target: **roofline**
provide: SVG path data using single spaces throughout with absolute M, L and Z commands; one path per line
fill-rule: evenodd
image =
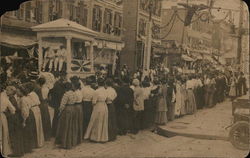
M 95 37 L 96 35 L 97 37 L 98 33 L 91 30 L 92 31 L 85 31 L 80 29 L 69 27 L 65 27 L 49 28 L 38 28 L 32 27 L 32 30 L 38 32 L 43 32 L 48 31 L 46 32 L 55 31 L 72 31 L 79 32 L 81 33 L 90 35 Z

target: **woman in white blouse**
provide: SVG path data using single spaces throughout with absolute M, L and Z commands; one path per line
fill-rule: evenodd
M 74 136 L 73 136 L 77 143 L 78 144 L 80 144 L 82 142 L 83 136 L 83 111 L 82 107 L 83 95 L 81 89 L 81 84 L 78 77 L 75 76 L 71 78 L 71 80 L 72 84 L 76 99 L 75 102 L 75 116 L 74 116 L 76 120 L 74 127 L 75 127 L 74 134 Z
M 34 115 L 36 124 L 37 143 L 37 147 L 39 148 L 43 146 L 44 144 L 45 138 L 44 140 L 44 135 L 42 121 L 41 112 L 39 107 L 41 103 L 37 94 L 33 91 L 34 89 L 34 84 L 30 82 L 29 81 L 26 85 L 25 83 L 25 88 L 28 89 L 29 93 L 27 96 L 30 102 L 30 108 Z
M 188 99 L 187 104 L 187 114 L 192 114 L 196 112 L 197 110 L 197 108 L 194 94 L 193 89 L 194 91 L 194 81 L 191 79 L 194 77 L 190 76 L 189 77 L 189 81 L 188 79 L 186 83 L 187 95 Z
M 108 97 L 107 92 L 104 86 L 104 79 L 100 78 L 98 80 L 98 88 L 95 92 L 93 96 L 93 101 L 92 99 L 93 106 L 93 110 L 89 124 L 87 130 L 85 134 L 84 139 L 88 139 L 91 141 L 97 142 L 101 142 L 103 143 L 108 141 L 108 110 L 106 102 Z
M 1 84 L 0 91 L 0 108 L 1 128 L 2 132 L 1 133 L 2 146 L 2 150 L 1 151 L 3 156 L 7 156 L 11 154 L 12 154 L 11 144 L 9 136 L 8 124 L 6 116 L 4 113 L 5 112 L 8 110 L 13 114 L 15 113 L 15 108 L 11 103 L 9 100 L 7 95 L 2 86 Z

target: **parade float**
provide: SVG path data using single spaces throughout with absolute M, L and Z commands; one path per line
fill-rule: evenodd
M 48 71 L 53 73 L 58 71 L 61 72 L 65 72 L 68 78 L 75 75 L 82 78 L 94 74 L 94 64 L 93 49 L 95 41 L 95 37 L 97 36 L 97 32 L 90 29 L 81 25 L 66 19 L 61 18 L 57 20 L 42 24 L 32 27 L 33 31 L 37 32 L 38 48 L 39 55 L 38 56 L 38 68 L 40 73 L 44 71 Z M 62 65 L 63 69 L 58 69 L 58 65 L 55 65 L 55 61 L 58 58 L 62 58 L 56 64 Z M 64 47 L 64 54 L 59 54 Z

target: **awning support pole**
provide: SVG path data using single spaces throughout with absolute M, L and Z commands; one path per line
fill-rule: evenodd
M 93 47 L 93 43 L 95 42 L 91 41 L 90 42 L 90 50 L 89 48 L 90 52 L 90 58 L 91 68 L 91 72 L 94 72 L 94 59 L 93 52 L 94 54 Z
M 39 37 L 38 40 L 38 64 L 39 72 L 41 72 L 43 63 L 43 57 L 42 42 L 42 37 Z
M 72 37 L 70 36 L 66 36 L 67 48 L 67 73 L 70 73 L 71 72 L 71 68 L 72 56 L 71 45 L 71 41 Z

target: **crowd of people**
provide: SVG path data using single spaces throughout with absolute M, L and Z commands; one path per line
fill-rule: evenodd
M 129 133 L 136 134 L 141 130 L 149 129 L 153 132 L 157 132 L 157 125 L 164 125 L 168 122 L 183 116 L 194 114 L 200 109 L 213 107 L 218 103 L 222 103 L 228 95 L 233 99 L 238 96 L 244 95 L 247 91 L 246 80 L 243 73 L 238 74 L 234 73 L 228 76 L 221 72 L 209 72 L 198 74 L 182 74 L 164 73 L 161 70 L 139 71 L 131 75 L 125 65 L 121 70 L 120 77 L 116 77 L 101 75 L 95 75 L 82 79 L 76 76 L 67 79 L 65 74 L 57 73 L 53 75 L 49 73 L 34 80 L 13 79 L 12 81 L 8 80 L 5 84 L 1 84 L 0 103 L 1 110 L 2 142 L 2 154 L 12 156 L 22 156 L 26 153 L 32 152 L 33 149 L 39 148 L 44 146 L 45 141 L 49 141 L 54 137 L 56 146 L 66 149 L 70 149 L 82 143 L 86 140 L 98 143 L 103 143 L 116 140 L 117 135 L 125 135 Z M 50 107 L 54 111 L 51 116 Z

